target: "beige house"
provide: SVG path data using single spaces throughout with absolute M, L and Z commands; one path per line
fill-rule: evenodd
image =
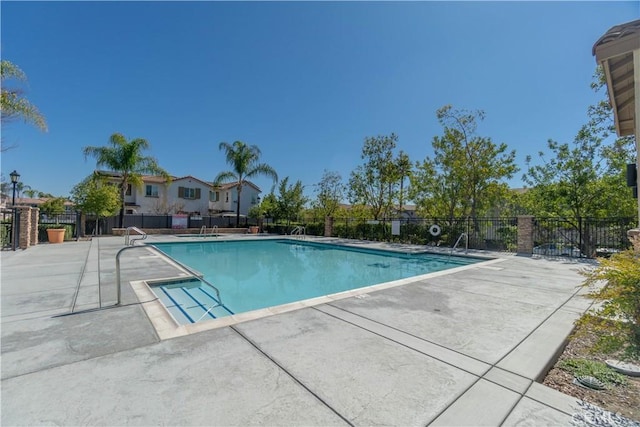
M 235 214 L 237 205 L 237 185 L 232 183 L 215 186 L 210 182 L 204 181 L 189 175 L 182 177 L 171 177 L 170 182 L 161 176 L 142 176 L 143 185 L 139 187 L 129 185 L 125 193 L 125 214 L 165 214 L 184 213 L 196 215 L 214 215 Z M 259 195 L 261 191 L 256 185 L 247 181 L 243 186 L 241 196 L 240 214 L 246 216 L 250 208 L 259 203 Z M 106 176 L 112 183 L 117 184 L 121 177 L 120 173 L 99 171 L 100 175 Z

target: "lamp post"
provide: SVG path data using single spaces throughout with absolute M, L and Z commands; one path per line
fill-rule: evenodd
M 10 177 L 13 188 L 12 205 L 13 206 L 15 206 L 15 202 L 16 184 L 19 182 L 20 174 L 15 170 L 10 173 Z

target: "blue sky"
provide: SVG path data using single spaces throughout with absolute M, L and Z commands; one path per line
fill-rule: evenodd
M 639 2 L 134 2 L 5 2 L 1 4 L 1 56 L 20 66 L 29 78 L 26 96 L 45 115 L 50 130 L 46 133 L 16 121 L 2 126 L 3 143 L 18 146 L 2 154 L 2 175 L 17 169 L 23 182 L 40 191 L 64 195 L 95 168 L 95 160 L 82 158 L 82 146 L 107 144 L 109 136 L 117 131 L 129 138 L 141 137 L 150 141 L 152 154 L 170 174 L 210 180 L 219 172 L 228 169 L 218 142 L 239 140 L 260 146 L 263 161 L 273 166 L 281 177 L 302 181 L 310 195 L 325 169 L 342 173 L 344 182 L 359 163 L 364 137 L 396 132 L 401 148 L 416 162 L 432 154 L 431 139 L 442 132 L 434 112 L 443 105 L 486 111 L 477 133 L 516 150 L 518 163 L 524 168 L 524 158 L 546 148 L 546 140 L 570 141 L 586 120 L 586 108 L 601 97 L 589 88 L 596 65 L 590 50 L 597 39 L 612 26 L 639 18 Z M 267 193 L 272 184 L 259 178 L 255 182 Z M 521 172 L 509 184 L 522 187 Z

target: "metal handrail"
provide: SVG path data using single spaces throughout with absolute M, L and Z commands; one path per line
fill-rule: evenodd
M 469 253 L 468 252 L 468 245 L 469 241 L 467 233 L 461 233 L 461 234 L 454 245 L 451 249 L 450 251 L 450 255 L 451 255 L 458 245 L 464 236 L 465 240 L 465 254 Z
M 290 235 L 296 235 L 300 237 L 306 237 L 306 231 L 304 226 L 297 226 L 291 231 Z
M 140 240 L 144 240 L 147 238 L 147 234 L 143 231 L 135 226 L 127 227 L 127 228 L 125 232 L 125 246 L 127 246 L 131 245 L 131 246 L 135 245 L 135 241 Z M 130 238 L 130 231 L 135 231 L 139 235 L 142 237 L 131 239 Z
M 175 263 L 187 272 L 193 277 L 205 283 L 214 289 L 218 300 L 218 304 L 211 307 L 207 310 L 207 314 L 212 308 L 223 305 L 218 288 L 209 282 L 200 275 L 192 270 L 187 266 L 172 258 L 153 246 L 147 245 L 142 246 L 126 246 L 118 251 L 116 255 L 116 266 L 117 288 L 117 301 L 115 305 L 121 305 L 121 291 L 120 256 L 125 250 L 137 248 L 147 248 L 153 250 L 164 257 Z
M 200 228 L 199 237 L 206 237 L 206 226 L 204 225 Z M 211 229 L 210 233 L 213 234 L 217 233 L 218 231 L 218 227 L 219 226 L 215 225 L 211 227 Z

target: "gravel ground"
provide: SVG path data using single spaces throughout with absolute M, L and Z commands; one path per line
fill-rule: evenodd
M 573 415 L 571 423 L 572 426 L 581 427 L 593 427 L 597 426 L 608 427 L 640 427 L 640 422 L 635 421 L 614 413 L 602 409 L 586 402 L 580 402 L 582 409 L 581 411 Z
M 574 416 L 574 426 L 629 426 L 640 427 L 640 377 L 627 377 L 629 383 L 624 386 L 609 386 L 604 390 L 599 391 L 590 389 L 574 384 L 574 376 L 558 367 L 558 362 L 569 358 L 595 360 L 603 362 L 607 359 L 616 359 L 611 355 L 593 353 L 591 349 L 596 339 L 596 335 L 587 330 L 582 329 L 572 336 L 556 364 L 549 372 L 545 378 L 543 384 L 569 395 L 573 396 L 585 402 L 582 411 Z

